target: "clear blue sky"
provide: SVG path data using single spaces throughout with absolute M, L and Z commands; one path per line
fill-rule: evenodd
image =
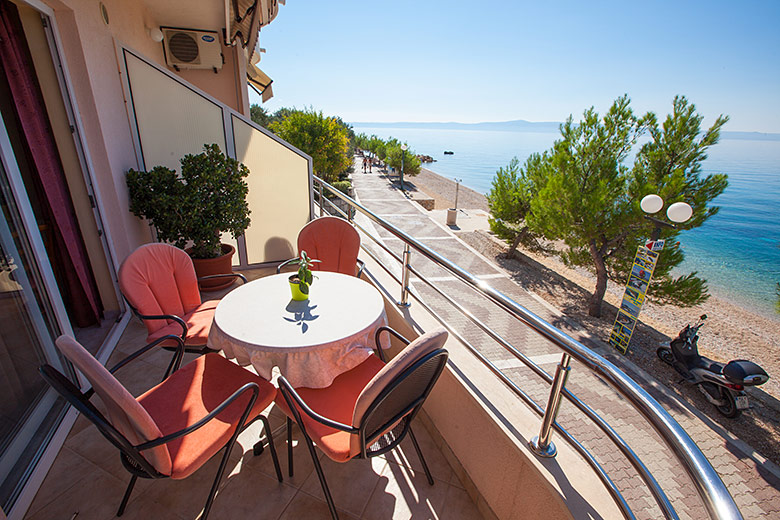
M 533 121 L 562 121 L 571 113 L 577 118 L 589 105 L 603 111 L 617 96 L 628 92 L 636 112 L 653 111 L 665 117 L 676 94 L 686 95 L 710 124 L 721 112 L 732 117 L 725 130 L 780 132 L 780 0 L 706 1 L 558 1 L 554 2 L 429 0 L 365 1 L 288 0 L 272 23 L 260 32 L 261 46 L 267 49 L 259 65 L 274 81 L 275 97 L 263 106 L 268 109 L 310 106 L 350 122 L 435 121 L 477 122 L 522 119 Z

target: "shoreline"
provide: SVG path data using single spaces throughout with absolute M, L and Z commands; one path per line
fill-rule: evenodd
M 778 329 L 780 326 L 780 315 L 774 311 L 774 300 L 767 301 L 764 295 L 757 301 L 758 296 L 747 295 L 728 287 L 722 287 L 711 281 L 718 278 L 713 272 L 713 277 L 708 284 L 708 291 L 711 296 L 709 301 L 717 300 L 724 301 L 743 310 L 768 320 L 777 322 Z M 446 209 L 453 206 L 454 202 L 455 182 L 449 178 L 425 167 L 425 164 L 435 168 L 435 163 L 424 163 L 418 176 L 423 192 L 436 200 L 436 209 Z M 481 209 L 489 213 L 486 195 L 466 186 L 461 183 L 460 187 L 458 207 L 472 209 Z M 676 276 L 694 270 L 691 266 L 671 273 Z M 470 193 L 465 201 L 470 201 L 474 205 L 464 204 L 464 192 Z M 769 280 L 767 285 L 774 287 L 775 281 Z M 426 191 L 426 186 L 431 192 Z
M 420 173 L 416 176 L 409 178 L 416 187 L 418 184 L 422 187 L 421 191 L 434 199 L 435 203 L 435 209 L 446 209 L 454 207 L 455 194 L 456 188 L 456 182 L 441 175 L 423 166 Z M 461 183 L 458 189 L 458 208 L 485 210 L 485 212 L 489 212 L 489 207 L 486 196 L 466 186 Z
M 420 185 L 424 187 L 422 191 L 436 200 L 436 209 L 446 209 L 453 206 L 455 186 L 454 181 L 423 166 L 420 175 L 415 178 L 420 178 Z M 710 302 L 714 299 L 725 302 L 740 309 L 771 321 L 777 321 L 780 328 L 780 314 L 774 312 L 773 307 L 768 307 L 740 294 L 730 294 L 730 289 L 709 284 L 708 290 L 710 295 Z M 459 196 L 459 207 L 469 209 L 480 209 L 490 213 L 486 195 L 461 184 Z M 466 200 L 475 205 L 464 205 L 464 191 L 468 194 Z M 424 190 L 425 186 L 430 190 L 439 193 L 429 193 Z
M 732 359 L 748 359 L 759 363 L 770 375 L 770 381 L 758 388 L 776 399 L 780 399 L 780 338 L 776 335 L 780 324 L 780 316 L 766 316 L 747 305 L 729 300 L 716 290 L 710 290 L 710 298 L 703 304 L 689 308 L 683 308 L 646 302 L 638 321 L 670 340 L 685 324 L 692 322 L 702 314 L 708 314 L 707 325 L 702 329 L 700 348 L 701 353 L 718 361 L 727 362 Z M 539 255 L 518 248 L 519 253 L 539 266 L 529 269 L 531 276 L 542 278 L 541 269 L 546 268 L 579 287 L 584 294 L 591 293 L 595 284 L 595 276 L 586 269 L 566 267 L 559 258 Z M 426 168 L 422 168 L 420 175 L 410 178 L 418 189 L 435 200 L 435 209 L 452 208 L 456 183 Z M 608 306 L 618 306 L 623 294 L 624 285 L 609 281 L 605 298 L 605 310 L 603 319 L 583 317 L 582 324 L 602 330 L 607 326 L 607 336 L 615 313 L 609 316 Z M 486 197 L 472 189 L 460 185 L 458 208 L 489 211 Z M 564 302 L 562 295 L 540 292 L 540 296 L 558 308 L 571 308 L 572 301 Z M 488 259 L 500 256 L 499 245 L 484 244 L 478 239 Z M 485 239 L 499 242 L 506 251 L 508 244 L 485 232 Z M 645 338 L 644 343 L 659 341 L 659 337 Z M 642 345 L 651 349 L 653 358 L 656 345 Z M 635 333 L 632 344 L 641 342 Z

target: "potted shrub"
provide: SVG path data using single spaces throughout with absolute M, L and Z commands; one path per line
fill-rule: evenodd
M 245 232 L 250 222 L 247 200 L 248 186 L 244 179 L 249 173 L 247 167 L 236 160 L 225 156 L 216 144 L 206 144 L 202 153 L 195 155 L 189 154 L 181 158 L 181 174 L 163 166 L 156 166 L 148 172 L 129 170 L 126 178 L 130 199 L 130 210 L 138 217 L 147 219 L 156 229 L 158 239 L 187 250 L 192 258 L 198 277 L 231 272 L 233 247 L 220 242 L 220 233 L 229 232 L 236 238 Z M 230 285 L 235 280 L 228 278 L 202 283 L 203 290 L 215 290 Z
M 300 257 L 289 261 L 289 264 L 297 264 L 299 268 L 297 272 L 289 276 L 289 281 L 292 294 L 292 299 L 298 301 L 303 301 L 309 298 L 309 288 L 313 281 L 314 277 L 310 269 L 312 264 L 321 261 L 309 258 L 305 250 L 300 252 Z

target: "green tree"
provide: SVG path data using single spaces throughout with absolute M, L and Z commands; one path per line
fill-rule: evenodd
M 719 209 L 707 205 L 726 188 L 726 175 L 700 176 L 701 163 L 706 157 L 705 149 L 717 142 L 720 129 L 728 119 L 722 116 L 700 138 L 702 118 L 683 96 L 675 98 L 672 112 L 659 129 L 655 116 L 649 113 L 640 118 L 633 114 L 628 96 L 622 96 L 615 101 L 602 119 L 593 108 L 586 110 L 581 121 L 575 125 L 570 117 L 560 126 L 561 138 L 545 153 L 532 155 L 520 170 L 515 163 L 500 171 L 494 179 L 489 199 L 494 216 L 494 227 L 508 234 L 525 232 L 551 240 L 563 240 L 562 258 L 569 265 L 587 266 L 596 272 L 596 285 L 588 304 L 588 313 L 599 317 L 608 277 L 623 283 L 628 275 L 636 248 L 649 234 L 650 229 L 638 203 L 645 194 L 658 193 L 670 204 L 677 201 L 689 202 L 694 210 L 693 217 L 678 229 L 662 229 L 662 236 L 669 244 L 681 230 L 699 226 Z M 672 279 L 670 271 L 684 259 L 681 249 L 675 243 L 661 253 L 652 288 L 653 296 L 663 302 L 694 306 L 707 298 L 706 284 L 693 273 Z M 651 140 L 640 148 L 632 169 L 625 163 L 639 136 L 649 129 Z
M 337 125 L 343 128 L 346 133 L 349 145 L 349 155 L 354 155 L 355 150 L 356 146 L 356 135 L 351 125 L 345 122 L 338 116 L 332 116 Z
M 375 147 L 375 153 L 376 157 L 380 159 L 380 161 L 385 162 L 387 154 L 386 142 L 380 139 L 379 143 Z
M 491 190 L 488 195 L 491 217 L 489 221 L 492 231 L 500 237 L 512 241 L 507 256 L 511 258 L 519 244 L 532 236 L 525 224 L 525 218 L 530 209 L 531 192 L 529 191 L 533 185 L 526 176 L 526 171 L 539 171 L 538 164 L 542 162 L 542 154 L 532 154 L 526 162 L 527 168 L 520 168 L 518 158 L 513 158 L 508 166 L 499 168 L 494 177 Z
M 698 227 L 721 209 L 710 204 L 728 185 L 727 174 L 712 174 L 701 178 L 701 166 L 707 155 L 707 149 L 718 143 L 721 129 L 729 119 L 725 116 L 718 117 L 711 127 L 702 133 L 702 117 L 696 113 L 695 106 L 681 95 L 674 98 L 672 111 L 659 128 L 654 116 L 650 115 L 649 133 L 651 140 L 642 146 L 636 158 L 629 187 L 629 197 L 636 202 L 649 193 L 658 193 L 668 205 L 681 200 L 687 203 L 694 209 L 691 219 L 673 229 L 665 228 L 660 235 L 669 246 L 662 251 L 653 274 L 651 289 L 653 298 L 661 302 L 686 306 L 699 304 L 709 298 L 705 280 L 697 277 L 695 272 L 675 278 L 671 276 L 671 271 L 684 260 L 684 255 L 677 240 L 681 231 Z M 630 258 L 624 255 L 618 272 L 626 279 L 629 268 Z M 634 249 L 646 237 L 641 234 L 630 244 Z
M 385 142 L 380 138 L 375 135 L 371 135 L 368 141 L 368 149 L 372 156 L 377 156 L 380 150 L 385 147 Z
M 388 166 L 393 168 L 400 174 L 403 161 L 403 170 L 404 176 L 414 176 L 420 173 L 421 166 L 421 162 L 410 148 L 404 152 L 401 148 L 401 144 L 397 141 L 387 143 L 385 150 L 386 153 L 385 162 Z
M 391 136 L 387 140 L 383 141 L 383 144 L 379 151 L 381 160 L 385 161 L 385 164 L 389 166 L 393 166 L 388 163 L 389 157 L 393 152 L 394 154 L 393 150 L 397 150 L 400 154 L 400 147 L 402 143 L 397 139 Z M 400 162 L 398 162 L 398 168 L 400 168 Z
M 267 128 L 272 119 L 271 115 L 268 112 L 265 108 L 261 106 L 253 103 L 250 107 L 250 116 L 251 120 L 262 127 Z
M 282 119 L 271 123 L 269 129 L 288 142 L 311 156 L 313 161 L 313 168 L 315 173 L 326 181 L 331 183 L 337 181 L 341 173 L 346 172 L 353 162 L 349 152 L 349 141 L 345 127 L 337 118 L 324 116 L 321 112 L 310 108 L 305 110 L 288 109 Z
M 355 136 L 355 141 L 356 147 L 362 150 L 368 150 L 369 146 L 369 137 L 364 133 L 360 133 Z
M 284 120 L 286 118 L 290 115 L 296 112 L 299 112 L 300 110 L 293 108 L 282 107 L 275 112 L 271 117 L 271 122 L 275 122 Z

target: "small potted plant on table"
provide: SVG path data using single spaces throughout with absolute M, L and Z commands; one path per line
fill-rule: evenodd
M 236 160 L 225 156 L 216 144 L 206 144 L 202 153 L 195 155 L 187 155 L 181 159 L 181 175 L 163 166 L 157 166 L 148 172 L 129 170 L 126 178 L 130 199 L 130 211 L 140 218 L 148 219 L 155 228 L 158 240 L 172 243 L 190 253 L 198 277 L 232 272 L 232 257 L 235 247 L 220 242 L 220 233 L 229 232 L 236 238 L 244 233 L 250 222 L 247 200 L 248 186 L 244 178 L 250 174 L 248 168 Z M 231 278 L 201 282 L 202 290 L 216 290 L 229 286 L 235 280 Z
M 298 271 L 289 276 L 289 281 L 293 300 L 300 301 L 308 300 L 309 295 L 309 288 L 312 283 L 314 277 L 310 269 L 313 263 L 321 262 L 318 260 L 309 258 L 306 251 L 301 251 L 299 258 L 288 261 L 290 265 L 298 264 Z

